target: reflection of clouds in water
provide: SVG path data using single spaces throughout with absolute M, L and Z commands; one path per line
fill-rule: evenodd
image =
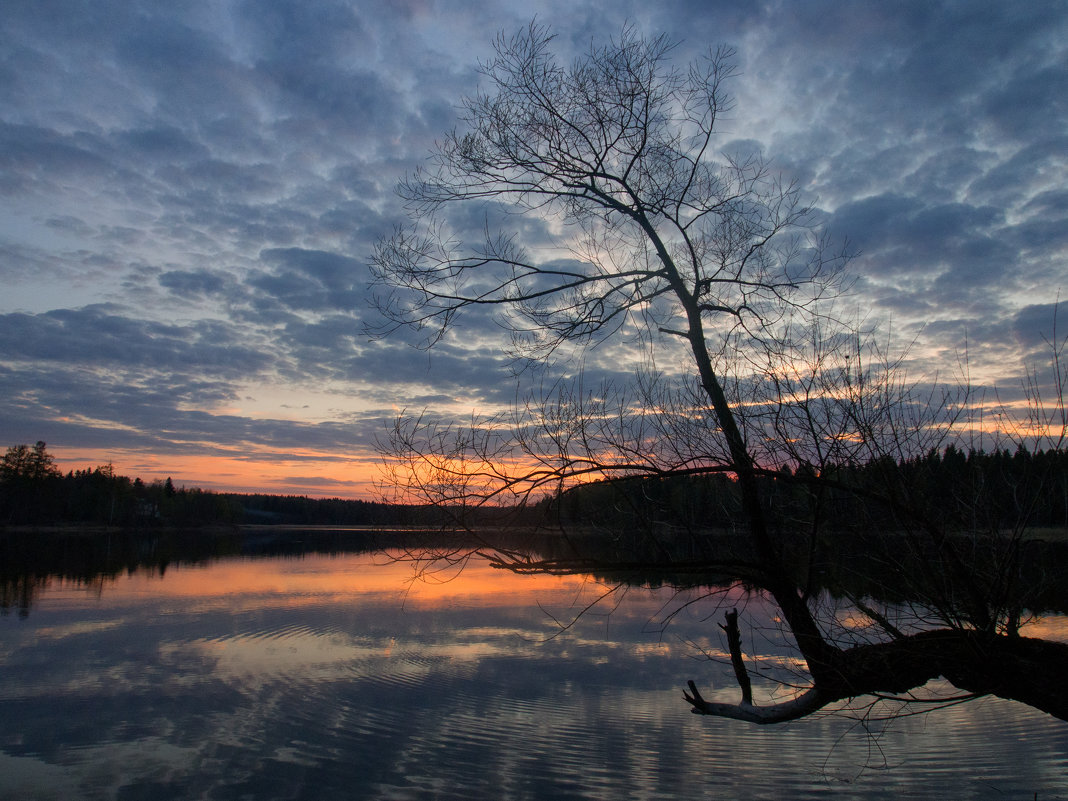
M 163 643 L 160 647 L 161 661 L 176 666 L 200 663 L 209 664 L 211 677 L 235 684 L 244 690 L 283 679 L 318 681 L 344 680 L 348 681 L 375 680 L 388 673 L 392 681 L 403 681 L 413 685 L 447 661 L 450 670 L 471 669 L 481 660 L 514 652 L 516 648 L 505 641 L 516 638 L 514 629 L 466 631 L 471 641 L 424 645 L 417 640 L 395 635 L 376 638 L 348 635 L 333 631 L 320 631 L 308 626 L 298 626 L 285 630 L 265 630 L 261 633 L 192 641 Z
M 12 757 L 0 751 L 0 789 L 6 797 L 14 799 L 55 799 L 55 801 L 77 798 L 79 794 L 78 783 L 67 768 L 46 762 L 37 757 Z
M 80 621 L 68 624 L 37 628 L 34 633 L 37 638 L 46 639 L 60 639 L 68 637 L 99 632 L 123 626 L 125 621 L 121 619 L 114 619 L 110 620 L 90 621 Z
M 107 741 L 66 752 L 58 765 L 37 757 L 13 757 L 0 752 L 0 791 L 3 797 L 23 801 L 53 799 L 60 801 L 79 798 L 115 798 L 123 796 L 121 790 L 135 784 L 164 786 L 189 774 L 200 762 L 200 755 L 197 748 L 178 747 L 159 737 L 147 737 L 136 742 Z
M 903 764 L 889 781 L 855 779 L 871 756 L 871 741 L 848 721 L 821 719 L 774 729 L 693 717 L 680 699 L 686 679 L 694 677 L 731 702 L 739 697 L 719 628 L 724 606 L 742 606 L 746 655 L 755 674 L 802 667 L 760 598 L 711 599 L 711 606 L 686 606 L 692 595 L 632 590 L 608 613 L 579 616 L 575 585 L 526 582 L 525 578 L 474 570 L 452 583 L 417 605 L 389 595 L 385 579 L 343 557 L 332 563 L 339 575 L 330 580 L 329 559 L 300 572 L 284 560 L 264 560 L 249 568 L 226 564 L 216 577 L 209 568 L 196 576 L 203 598 L 175 571 L 178 592 L 158 581 L 158 594 L 137 591 L 123 578 L 100 599 L 51 609 L 47 598 L 27 621 L 0 622 L 6 681 L 0 687 L 0 713 L 9 723 L 0 744 L 18 770 L 0 776 L 0 797 L 14 787 L 62 788 L 62 797 L 112 798 L 153 792 L 153 782 L 190 797 L 318 797 L 556 798 L 562 796 L 648 798 L 767 797 L 817 792 L 840 780 L 855 782 L 866 797 L 890 799 L 900 792 L 955 794 L 964 777 L 979 776 L 981 760 L 1043 780 L 1038 789 L 1068 790 L 1046 765 L 1067 753 L 1064 734 L 1028 711 L 999 702 L 979 727 L 970 705 L 929 720 L 899 721 L 877 743 Z M 1003 731 L 1035 742 L 991 745 L 981 741 Z M 261 591 L 281 573 L 305 576 L 276 591 Z M 957 730 L 951 750 L 944 749 L 943 720 Z M 561 632 L 539 603 L 572 626 Z M 758 678 L 754 688 L 759 698 L 774 686 Z M 240 577 L 259 587 L 243 594 Z M 921 753 L 940 755 L 927 768 Z
M 263 632 L 259 635 L 243 635 L 214 639 L 164 643 L 160 647 L 161 660 L 179 667 L 192 661 L 210 662 L 212 677 L 227 681 L 236 681 L 243 684 L 260 683 L 282 677 L 317 679 L 342 676 L 345 671 L 341 667 L 357 659 L 366 658 L 382 650 L 375 644 L 361 645 L 340 634 L 319 632 L 306 628 L 302 631 Z

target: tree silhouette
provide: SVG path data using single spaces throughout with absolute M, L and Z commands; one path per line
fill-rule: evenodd
M 0 481 L 22 481 L 39 482 L 59 475 L 59 470 L 55 466 L 53 456 L 47 452 L 45 442 L 37 441 L 33 447 L 23 444 L 9 447 L 0 463 Z
M 45 442 L 37 441 L 33 447 L 23 444 L 9 447 L 0 463 L 0 519 L 14 523 L 37 522 L 54 513 L 51 497 L 55 481 L 60 474 L 54 463 L 54 457 L 47 451 Z
M 744 691 L 741 705 L 709 704 L 691 684 L 694 711 L 764 722 L 788 720 L 856 695 L 901 693 L 941 674 L 973 693 L 994 692 L 1065 715 L 1052 679 L 1067 667 L 1063 647 L 1019 636 L 1019 613 L 997 586 L 1014 567 L 1024 528 L 993 537 L 1000 570 L 986 577 L 971 570 L 972 541 L 957 535 L 924 485 L 919 458 L 945 450 L 975 399 L 969 386 L 931 387 L 906 379 L 901 363 L 864 332 L 839 323 L 832 312 L 849 254 L 814 229 L 797 185 L 778 179 L 760 154 L 717 153 L 717 123 L 733 103 L 725 88 L 734 70 L 732 50 L 720 47 L 681 70 L 671 65 L 672 42 L 664 37 L 644 38 L 630 28 L 566 66 L 557 62 L 549 29 L 534 22 L 516 35 L 497 37 L 494 58 L 481 68 L 486 88 L 463 102 L 461 128 L 446 135 L 427 164 L 400 185 L 412 219 L 374 249 L 372 272 L 382 337 L 405 325 L 422 333 L 426 348 L 442 340 L 462 313 L 485 310 L 511 334 L 512 354 L 524 360 L 574 359 L 578 350 L 607 342 L 639 346 L 647 361 L 633 387 L 557 383 L 504 414 L 463 426 L 439 424 L 427 415 L 401 416 L 383 447 L 389 480 L 404 497 L 440 504 L 460 522 L 470 507 L 544 495 L 566 498 L 566 488 L 595 479 L 619 482 L 639 476 L 728 476 L 737 504 L 729 524 L 745 533 L 746 558 L 728 561 L 697 547 L 705 570 L 729 566 L 774 599 L 807 667 L 809 687 L 790 702 L 759 710 Z M 866 620 L 865 641 L 828 631 L 820 599 L 793 568 L 800 537 L 817 553 L 829 504 L 845 499 L 877 514 L 901 544 L 896 576 L 922 593 L 907 621 L 859 597 L 851 599 Z M 1053 342 L 1055 402 L 1044 405 L 1034 391 L 1029 443 L 1059 450 L 1065 435 L 1063 343 Z M 767 488 L 770 479 L 790 484 L 804 499 L 804 514 L 790 522 L 777 515 Z M 568 570 L 567 558 L 530 560 L 508 552 L 495 558 L 516 569 Z M 677 542 L 661 543 L 644 559 L 679 568 Z M 726 621 L 736 675 L 746 687 L 735 617 Z M 504 208 L 537 227 L 538 248 L 531 248 Z M 469 205 L 486 219 L 476 241 L 466 239 Z M 918 565 L 919 576 L 905 575 L 902 564 Z M 686 365 L 664 371 L 653 364 Z

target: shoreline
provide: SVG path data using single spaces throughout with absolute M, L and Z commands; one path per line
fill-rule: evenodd
M 64 523 L 36 525 L 32 524 L 0 525 L 0 537 L 7 535 L 70 535 L 87 537 L 118 534 L 139 535 L 196 535 L 218 536 L 247 534 L 326 533 L 422 535 L 440 534 L 447 536 L 503 533 L 518 534 L 523 533 L 558 534 L 576 537 L 600 537 L 600 533 L 587 526 L 562 527 L 558 524 L 541 526 L 527 524 L 511 526 L 498 524 L 479 526 L 468 529 L 429 526 L 425 524 L 360 524 L 243 523 L 226 525 L 215 523 L 197 526 L 166 525 L 144 526 L 126 526 L 90 524 Z M 1035 527 L 1022 530 L 1022 541 L 1068 542 L 1068 528 Z M 862 534 L 847 530 L 826 530 L 822 535 L 832 538 L 875 535 L 885 537 L 905 536 L 905 532 L 899 530 L 880 532 L 867 531 Z M 980 540 L 1012 538 L 1013 532 L 1007 531 L 992 535 L 988 532 L 957 531 L 948 533 L 950 537 Z M 718 537 L 730 534 L 728 530 L 717 528 L 690 534 Z

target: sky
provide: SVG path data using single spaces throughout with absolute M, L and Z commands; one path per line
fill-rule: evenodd
M 429 353 L 412 348 L 416 335 L 369 338 L 368 261 L 375 242 L 405 219 L 395 183 L 425 160 L 434 142 L 456 124 L 460 99 L 476 91 L 496 33 L 518 31 L 534 17 L 551 26 L 564 62 L 631 24 L 642 33 L 672 37 L 679 66 L 720 43 L 737 49 L 736 107 L 719 128 L 723 149 L 757 149 L 804 190 L 830 234 L 857 249 L 851 303 L 910 341 L 919 371 L 951 371 L 966 350 L 974 379 L 999 388 L 1017 387 L 1026 367 L 1043 358 L 1058 298 L 1068 287 L 1068 7 L 1061 0 L 916 2 L 537 0 L 491 3 L 456 0 L 264 0 L 166 3 L 132 0 L 4 0 L 0 10 L 0 446 L 44 440 L 64 470 L 111 462 L 121 474 L 213 489 L 374 498 L 378 440 L 405 410 L 463 417 L 508 403 L 520 391 L 492 320 L 473 317 Z

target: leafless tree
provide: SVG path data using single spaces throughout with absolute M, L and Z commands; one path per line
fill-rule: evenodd
M 826 467 L 851 461 L 900 458 L 940 446 L 964 414 L 969 390 L 919 392 L 890 359 L 872 360 L 871 342 L 855 328 L 842 328 L 832 313 L 850 254 L 818 233 L 798 186 L 777 176 L 760 155 L 724 154 L 716 127 L 733 105 L 727 90 L 735 53 L 720 47 L 679 71 L 672 62 L 673 43 L 664 37 L 645 38 L 630 28 L 566 66 L 557 63 L 550 30 L 534 22 L 520 33 L 495 40 L 495 57 L 481 68 L 486 88 L 463 101 L 462 126 L 442 139 L 429 163 L 400 186 L 412 219 L 374 249 L 372 271 L 383 337 L 402 325 L 422 331 L 428 348 L 442 339 L 462 312 L 483 308 L 495 312 L 519 358 L 547 359 L 614 338 L 632 337 L 647 359 L 634 387 L 559 384 L 522 398 L 509 413 L 454 427 L 419 415 L 399 419 L 385 447 L 390 480 L 409 495 L 450 508 L 520 499 L 593 479 L 723 472 L 736 481 L 746 539 L 753 555 L 745 574 L 774 600 L 806 663 L 811 687 L 790 701 L 764 708 L 753 705 L 735 615 L 726 622 L 731 658 L 744 695 L 740 704 L 708 703 L 692 683 L 688 698 L 695 711 L 765 723 L 792 719 L 846 698 L 908 691 L 941 674 L 970 693 L 994 693 L 1025 701 L 1068 719 L 1068 710 L 1053 685 L 1068 664 L 1068 646 L 1024 638 L 985 601 L 953 539 L 930 524 L 891 474 L 883 487 L 837 487 L 866 494 L 892 509 L 921 549 L 936 548 L 936 569 L 954 575 L 954 592 L 931 598 L 910 631 L 861 598 L 854 599 L 877 633 L 870 642 L 841 644 L 829 636 L 816 611 L 819 599 L 800 587 L 772 524 L 760 484 L 782 464 L 806 465 L 813 494 L 837 488 Z M 488 221 L 503 208 L 541 224 L 539 247 L 531 248 L 520 233 Z M 471 243 L 456 209 L 474 204 L 486 214 L 483 234 Z M 670 364 L 682 354 L 686 370 L 657 371 L 657 357 Z M 567 569 L 543 561 L 525 568 Z

